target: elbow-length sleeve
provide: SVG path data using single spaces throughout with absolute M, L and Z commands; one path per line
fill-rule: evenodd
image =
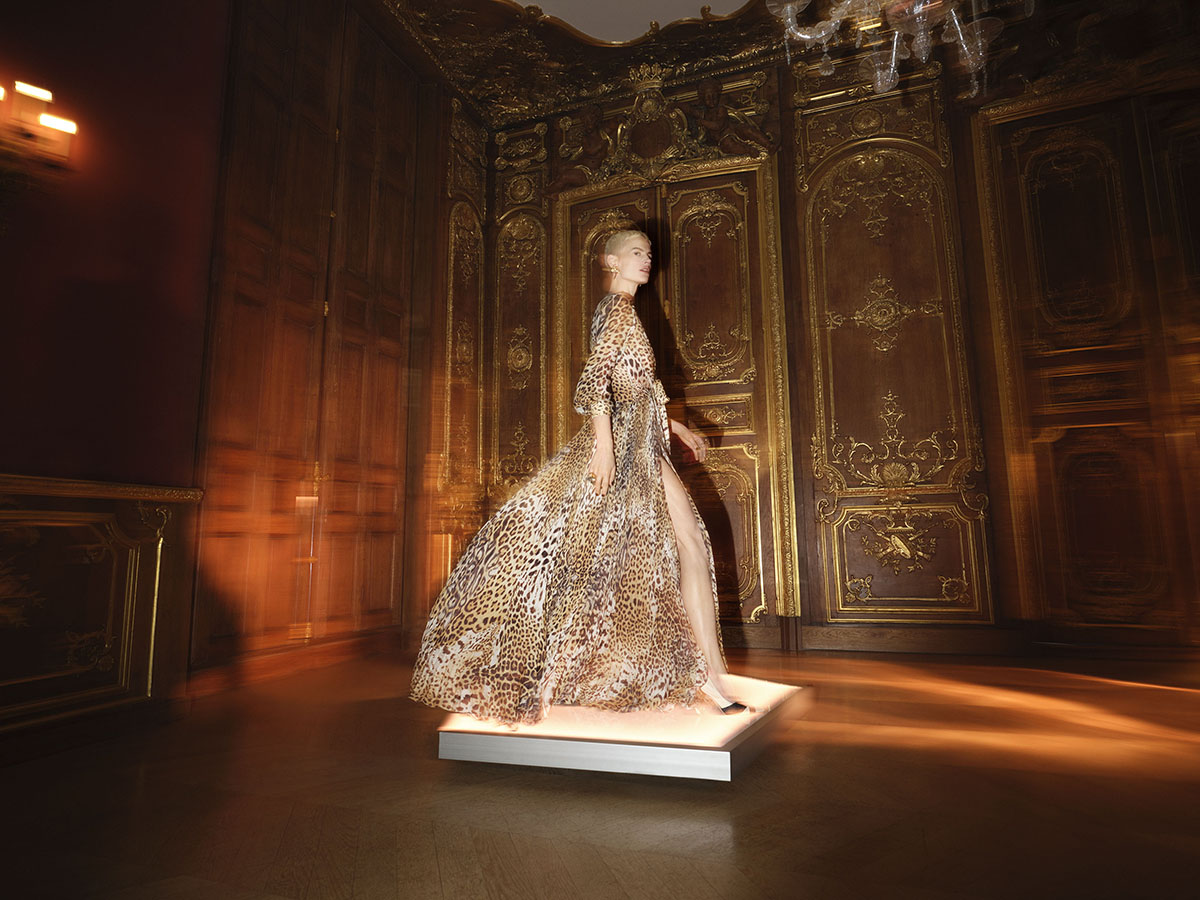
M 611 374 L 619 352 L 635 320 L 631 301 L 620 295 L 611 295 L 600 302 L 594 318 L 591 331 L 591 351 L 574 392 L 574 406 L 577 412 L 590 416 L 612 414 L 611 386 Z

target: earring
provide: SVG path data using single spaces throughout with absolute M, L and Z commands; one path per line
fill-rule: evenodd
M 605 266 L 604 269 L 605 272 L 616 275 L 620 273 L 619 267 L 615 266 Z

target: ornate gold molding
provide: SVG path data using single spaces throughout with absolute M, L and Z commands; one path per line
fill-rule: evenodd
M 951 149 L 948 129 L 945 122 L 945 106 L 939 77 L 940 67 L 935 63 L 923 72 L 910 77 L 904 92 L 875 96 L 855 69 L 852 80 L 842 89 L 822 94 L 819 105 L 810 106 L 810 99 L 796 92 L 794 119 L 796 140 L 795 169 L 797 185 L 803 193 L 809 190 L 811 173 L 825 161 L 846 148 L 869 140 L 919 146 L 934 154 L 943 168 L 951 164 Z M 811 68 L 799 62 L 792 70 L 798 84 L 803 83 Z
M 951 527 L 952 521 L 944 514 L 912 509 L 898 504 L 878 511 L 866 511 L 852 515 L 846 520 L 846 529 L 851 532 L 862 532 L 860 536 L 864 553 L 892 571 L 896 575 L 918 571 L 933 560 L 937 553 L 937 536 L 931 534 L 935 529 Z
M 537 467 L 537 458 L 527 452 L 530 442 L 523 422 L 518 420 L 509 439 L 509 451 L 499 459 L 497 476 L 501 483 L 512 486 L 534 473 Z
M 468 0 L 451 5 L 438 0 L 385 0 L 385 5 L 445 77 L 487 115 L 493 128 L 550 116 L 578 107 L 580 103 L 616 93 L 633 60 L 669 66 L 681 81 L 695 81 L 703 75 L 743 70 L 759 62 L 771 62 L 785 54 L 779 42 L 779 21 L 757 2 L 749 2 L 728 17 L 712 15 L 705 7 L 700 18 L 652 28 L 643 38 L 625 45 L 626 51 L 583 37 L 537 7 L 513 3 L 502 6 L 487 0 Z
M 482 361 L 477 342 L 482 331 L 483 309 L 481 284 L 483 259 L 483 234 L 478 212 L 467 200 L 458 200 L 452 206 L 447 226 L 448 230 L 446 269 L 447 306 L 444 339 L 444 355 L 441 460 L 438 478 L 439 489 L 444 491 L 449 484 L 463 480 L 478 481 L 482 476 L 483 461 L 482 446 L 482 404 L 476 389 L 482 379 Z M 452 430 L 457 420 L 460 427 L 466 423 L 455 410 L 456 385 L 475 386 L 474 408 L 470 417 L 476 429 L 476 457 L 469 466 L 457 458 L 454 448 L 469 448 L 472 442 L 451 441 Z M 475 283 L 475 297 L 463 297 L 460 292 L 463 282 Z M 463 314 L 464 306 L 468 311 L 474 306 L 474 316 Z
M 541 223 L 530 214 L 521 212 L 508 219 L 501 228 L 497 243 L 498 254 L 497 267 L 502 276 L 510 278 L 517 294 L 525 294 L 530 278 L 543 271 L 545 234 Z
M 91 481 L 10 474 L 0 474 L 0 495 L 30 495 L 55 497 L 124 499 L 154 503 L 163 502 L 191 504 L 201 502 L 205 492 L 199 488 L 190 488 Z
M 719 573 L 724 570 L 735 569 L 739 602 L 743 603 L 751 598 L 760 588 L 759 570 L 760 556 L 760 505 L 758 493 L 757 456 L 745 446 L 734 445 L 727 447 L 711 448 L 701 467 L 718 498 L 723 502 L 731 491 L 734 506 L 740 515 L 741 531 L 746 543 L 735 562 L 719 558 L 715 564 Z M 734 462 L 729 455 L 737 449 L 755 463 L 753 477 Z M 765 598 L 759 608 L 752 612 L 746 621 L 757 622 L 766 611 Z M 687 481 L 695 483 L 697 476 L 693 473 Z
M 973 482 L 983 467 L 982 447 L 969 380 L 952 214 L 943 166 L 927 147 L 882 146 L 867 138 L 859 150 L 821 165 L 806 205 L 810 340 L 817 430 L 812 435 L 815 519 L 824 574 L 826 610 L 830 621 L 987 621 L 991 618 L 985 529 L 987 497 Z M 877 351 L 888 354 L 933 353 L 941 359 L 929 373 L 938 396 L 946 395 L 945 427 L 938 427 L 923 408 L 921 433 L 905 434 L 898 387 L 885 390 L 880 409 L 881 435 L 871 440 L 842 430 L 835 411 L 833 389 L 850 383 L 834 374 L 851 361 L 841 356 L 862 345 L 833 339 L 838 330 L 851 324 L 868 332 Z M 887 259 L 887 239 L 899 220 L 918 230 L 911 238 L 932 249 L 938 296 L 919 305 L 906 303 L 895 290 L 887 269 L 866 284 L 866 300 L 856 307 L 831 309 L 828 251 L 832 223 L 852 216 L 850 229 L 837 232 L 843 241 L 851 238 L 879 246 L 880 259 Z M 942 560 L 942 533 L 957 535 L 953 551 L 944 562 L 958 571 L 938 567 L 950 586 L 962 579 L 966 589 L 952 589 L 952 601 L 928 570 L 934 558 Z M 928 349 L 900 339 L 906 323 L 919 314 L 938 324 L 919 333 L 931 343 Z M 862 421 L 861 400 L 836 398 L 852 410 L 851 421 Z M 908 585 L 900 589 L 891 583 L 897 566 Z M 863 566 L 877 566 L 891 575 L 881 590 L 881 574 Z
M 508 350 L 506 361 L 510 388 L 519 391 L 524 391 L 528 385 L 529 373 L 533 364 L 533 357 L 529 330 L 522 325 L 513 329 L 509 337 Z
M 672 256 L 672 300 L 666 311 L 668 316 L 677 316 L 680 335 L 679 352 L 694 382 L 705 384 L 736 382 L 749 385 L 757 376 L 751 336 L 751 320 L 749 288 L 749 255 L 744 208 L 748 195 L 745 185 L 738 180 L 727 186 L 741 200 L 741 207 L 716 190 L 678 190 L 669 196 L 668 203 L 674 249 Z M 706 246 L 699 253 L 709 253 L 718 230 L 735 245 L 737 257 L 738 296 L 730 299 L 737 311 L 737 320 L 728 330 L 728 341 L 720 332 L 715 322 L 709 321 L 699 342 L 687 319 L 687 306 L 682 299 L 695 289 L 688 284 L 686 258 L 691 249 L 692 235 L 688 230 L 694 224 Z M 683 206 L 676 219 L 675 206 Z
M 532 416 L 539 424 L 538 433 L 532 437 L 536 455 L 545 452 L 549 442 L 546 374 L 544 361 L 547 353 L 547 274 L 549 238 L 544 223 L 530 210 L 516 210 L 503 217 L 496 239 L 498 253 L 494 300 L 493 383 L 497 396 L 492 406 L 493 413 L 491 451 L 495 483 L 504 483 L 500 450 L 501 416 Z M 523 396 L 532 378 L 537 384 L 537 408 L 529 406 L 536 399 Z M 504 398 L 499 393 L 505 388 L 520 396 Z
M 891 280 L 882 274 L 874 278 L 868 286 L 867 302 L 849 317 L 858 326 L 874 330 L 873 345 L 881 352 L 886 352 L 894 348 L 899 338 L 900 328 L 907 319 L 918 314 L 929 316 L 942 316 L 942 306 L 938 300 L 927 300 L 915 308 L 903 303 L 898 299 L 895 287 Z M 847 318 L 838 312 L 826 311 L 826 328 L 833 331 L 846 323 Z
M 960 457 L 959 443 L 954 435 L 958 427 L 951 416 L 946 429 L 936 430 L 912 442 L 899 430 L 899 423 L 905 416 L 894 393 L 890 391 L 882 399 L 879 417 L 884 427 L 882 437 L 876 442 L 866 442 L 842 433 L 835 420 L 832 424 L 827 442 L 813 435 L 813 474 L 817 482 L 825 482 L 823 489 L 833 500 L 823 498 L 817 503 L 818 518 L 828 522 L 835 510 L 837 499 L 844 496 L 881 493 L 891 502 L 913 498 L 920 488 L 932 486 L 940 492 L 946 489 L 946 482 L 935 482 L 935 477 Z
M 839 219 L 855 209 L 859 212 L 868 235 L 873 239 L 882 239 L 889 218 L 882 210 L 884 200 L 899 202 L 908 207 L 918 206 L 929 219 L 933 216 L 933 198 L 929 180 L 912 154 L 889 149 L 867 149 L 850 156 L 839 163 L 827 181 L 829 188 L 818 195 L 816 201 L 820 225 L 824 232 L 830 219 Z
M 486 149 L 488 136 L 486 130 L 472 122 L 457 99 L 451 99 L 450 144 L 447 162 L 446 197 L 469 199 L 475 206 L 481 217 L 486 215 L 486 193 L 485 188 L 487 165 Z

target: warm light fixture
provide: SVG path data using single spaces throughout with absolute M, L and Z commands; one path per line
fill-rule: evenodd
M 0 87 L 0 103 L 9 99 L 7 112 L 0 108 L 0 145 L 5 151 L 6 166 L 14 166 L 28 174 L 32 173 L 29 163 L 40 163 L 51 168 L 62 168 L 69 155 L 72 136 L 78 133 L 77 122 L 49 113 L 46 108 L 53 102 L 54 96 L 50 90 L 22 81 L 15 81 L 11 93 Z
M 49 128 L 64 132 L 72 135 L 77 133 L 77 124 L 73 121 L 46 113 L 42 113 L 39 118 L 39 124 Z
M 17 80 L 14 85 L 14 89 L 18 93 L 49 103 L 53 101 L 53 94 L 48 90 L 25 83 Z

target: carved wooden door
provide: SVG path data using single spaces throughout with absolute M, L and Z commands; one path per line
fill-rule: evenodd
M 307 566 L 296 561 L 311 558 L 312 477 L 316 451 L 324 321 L 343 12 L 339 3 L 329 0 L 290 7 L 256 1 L 242 5 L 236 30 L 234 72 L 215 266 L 217 276 L 210 327 L 202 480 L 206 493 L 201 511 L 196 612 L 192 642 L 192 665 L 215 663 L 248 651 L 286 644 L 308 606 Z
M 1195 484 L 1184 435 L 1196 407 L 1182 362 L 1195 352 L 1198 316 L 1186 279 L 1187 255 L 1196 245 L 1186 226 L 1196 192 L 1180 188 L 1196 153 L 1196 104 L 1180 95 L 1060 109 L 1050 101 L 1014 103 L 992 110 L 976 133 L 981 167 L 989 178 L 984 220 L 989 229 L 991 312 L 998 356 L 1005 365 L 999 387 L 1004 410 L 1006 455 L 1014 484 L 1013 518 L 1025 614 L 1049 618 L 1057 634 L 1070 638 L 1136 643 L 1185 639 L 1194 607 L 1196 570 L 1189 563 L 1189 521 Z
M 703 465 L 678 465 L 713 540 L 722 621 L 730 643 L 779 646 L 776 613 L 795 609 L 791 469 L 788 463 L 782 320 L 776 287 L 773 188 L 757 167 L 584 199 L 572 204 L 561 218 L 560 246 L 566 247 L 565 278 L 558 295 L 559 346 L 564 349 L 555 372 L 559 444 L 581 420 L 569 411 L 570 393 L 585 356 L 592 311 L 604 290 L 596 258 L 609 234 L 620 228 L 639 227 L 651 236 L 656 263 L 651 282 L 637 293 L 637 308 L 658 356 L 659 375 L 672 399 L 670 413 L 709 438 L 711 449 Z
M 412 242 L 416 80 L 373 30 L 340 0 L 288 5 L 256 0 L 242 4 L 235 36 L 236 49 L 209 356 L 198 588 L 192 648 L 192 665 L 218 663 L 248 651 L 284 646 L 293 641 L 390 624 L 400 575 Z
M 312 636 L 332 635 L 391 624 L 399 587 L 405 486 L 404 455 L 407 421 L 415 159 L 416 82 L 410 70 L 356 14 L 347 17 L 334 215 L 335 219 L 322 392 L 318 515 L 315 532 L 317 566 L 311 606 L 303 620 Z

